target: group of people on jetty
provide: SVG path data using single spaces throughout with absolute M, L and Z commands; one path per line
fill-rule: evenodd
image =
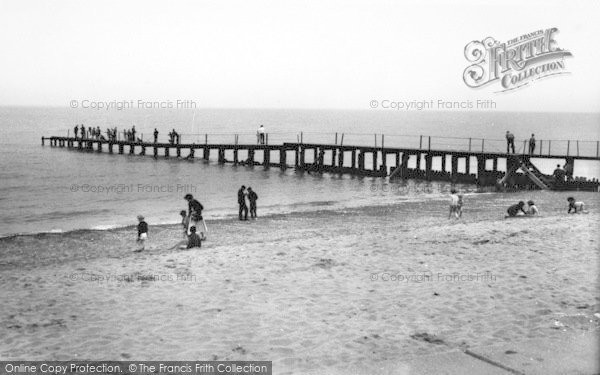
M 188 204 L 187 210 L 181 210 L 180 212 L 184 241 L 179 243 L 173 247 L 183 249 L 200 248 L 203 241 L 207 240 L 208 229 L 202 214 L 204 207 L 192 194 L 185 194 L 184 199 Z M 248 200 L 250 209 L 250 214 L 252 219 L 257 219 L 257 207 L 256 202 L 259 196 L 250 187 L 246 188 L 243 184 L 238 191 L 239 220 L 244 221 L 248 221 L 248 206 L 245 201 Z M 140 252 L 145 250 L 145 244 L 148 237 L 148 225 L 143 215 L 138 215 L 137 238 L 138 247 L 133 252 Z
M 88 139 L 108 141 L 117 141 L 119 140 L 117 127 L 111 128 L 107 128 L 105 132 L 106 136 L 102 135 L 100 127 L 101 126 L 85 128 L 84 124 L 74 125 L 73 132 L 75 139 Z M 137 132 L 134 125 L 129 129 L 124 129 L 122 141 L 133 142 L 143 142 L 142 138 L 136 136 Z M 257 140 L 257 144 L 266 144 L 266 131 L 264 125 L 260 125 L 256 133 Z M 170 144 L 176 145 L 181 143 L 181 135 L 173 128 L 168 134 Z M 159 130 L 156 127 L 153 132 L 153 139 L 154 143 L 158 143 Z
M 96 128 L 92 127 L 85 128 L 83 124 L 79 125 L 75 125 L 73 129 L 74 135 L 75 138 L 100 140 L 117 141 L 118 136 L 118 132 L 117 127 L 111 128 L 107 128 L 105 133 L 106 137 L 102 135 L 100 127 L 98 125 Z M 136 137 L 137 132 L 134 125 L 129 129 L 123 129 L 123 140 L 131 142 L 141 142 L 142 140 Z

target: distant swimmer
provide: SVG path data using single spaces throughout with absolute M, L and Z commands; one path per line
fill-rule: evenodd
M 514 217 L 526 215 L 526 213 L 524 210 L 525 202 L 521 201 L 516 204 L 511 206 L 507 209 L 508 217 Z
M 450 218 L 453 214 L 456 218 L 460 218 L 459 211 L 459 202 L 460 200 L 456 190 L 455 189 L 451 189 L 450 199 L 449 214 L 448 218 Z
M 251 187 L 247 187 L 248 194 L 248 198 L 250 205 L 250 209 L 249 209 L 251 217 L 251 218 L 256 219 L 257 215 L 256 211 L 257 209 L 256 202 L 258 198 L 258 195 L 253 191 Z
M 187 249 L 199 247 L 197 248 L 200 248 L 202 244 L 202 238 L 197 234 L 196 233 L 196 227 L 191 225 L 190 230 L 191 234 L 188 238 Z
M 539 211 L 534 202 L 535 201 L 530 200 L 527 202 L 528 206 L 527 214 L 531 216 L 534 216 L 539 215 Z
M 140 252 L 144 250 L 145 250 L 145 241 L 147 240 L 148 236 L 148 224 L 144 221 L 144 217 L 142 215 L 138 215 L 137 217 L 138 221 L 139 222 L 137 227 L 138 231 L 138 235 L 137 240 L 138 246 L 136 250 L 133 251 L 135 252 Z
M 568 197 L 567 200 L 569 202 L 568 211 L 569 214 L 574 213 L 587 213 L 589 212 L 585 211 L 585 206 L 584 202 L 580 201 L 576 201 L 574 197 Z

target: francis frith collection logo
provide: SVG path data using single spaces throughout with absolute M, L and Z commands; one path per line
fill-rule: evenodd
M 491 37 L 486 38 L 480 41 L 473 41 L 466 45 L 464 52 L 466 58 L 471 64 L 464 70 L 463 79 L 466 85 L 472 88 L 477 88 L 497 82 L 501 88 L 496 92 L 502 92 L 521 88 L 539 79 L 568 73 L 565 66 L 565 58 L 572 56 L 571 52 L 558 47 L 555 37 L 558 32 L 558 28 L 549 28 L 544 30 L 539 30 L 514 38 L 502 43 Z

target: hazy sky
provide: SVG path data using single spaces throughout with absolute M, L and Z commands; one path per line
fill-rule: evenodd
M 71 100 L 194 100 L 201 107 L 326 108 L 369 109 L 370 100 L 495 100 L 498 110 L 521 111 L 577 111 L 600 112 L 600 49 L 597 44 L 600 33 L 600 1 L 545 0 L 541 1 L 281 1 L 222 1 L 64 1 L 0 0 L 0 105 L 37 105 L 68 106 Z M 526 33 L 556 26 L 560 31 L 556 37 L 559 47 L 570 50 L 574 56 L 565 60 L 569 74 L 540 80 L 524 89 L 498 94 L 499 85 L 472 90 L 463 83 L 462 74 L 468 63 L 464 56 L 464 47 L 469 42 L 491 36 L 503 42 Z

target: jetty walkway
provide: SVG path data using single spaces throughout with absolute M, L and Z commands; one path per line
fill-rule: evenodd
M 305 133 L 297 133 L 294 142 L 281 141 L 276 144 L 269 143 L 267 134 L 264 144 L 248 142 L 240 143 L 240 134 L 227 134 L 226 138 L 233 138 L 233 142 L 209 141 L 218 137 L 213 134 L 204 134 L 202 142 L 182 143 L 135 141 L 112 140 L 54 136 L 41 138 L 42 145 L 81 151 L 148 156 L 156 158 L 168 158 L 173 157 L 190 160 L 199 159 L 206 161 L 215 160 L 220 164 L 228 163 L 268 168 L 294 168 L 299 171 L 381 177 L 432 180 L 523 189 L 538 189 L 599 191 L 600 184 L 597 178 L 591 179 L 569 176 L 562 180 L 542 173 L 534 164 L 545 159 L 552 159 L 558 164 L 570 165 L 571 171 L 577 161 L 587 161 L 600 162 L 600 141 L 537 141 L 536 150 L 530 155 L 526 141 L 518 144 L 517 153 L 506 153 L 501 149 L 507 145 L 501 140 L 491 140 L 472 138 L 413 136 L 411 142 L 401 142 L 409 146 L 399 146 L 397 140 L 386 146 L 386 135 L 373 134 L 373 145 L 355 144 L 344 144 L 344 134 L 332 133 L 333 143 L 304 142 Z M 202 138 L 196 134 L 196 140 Z

